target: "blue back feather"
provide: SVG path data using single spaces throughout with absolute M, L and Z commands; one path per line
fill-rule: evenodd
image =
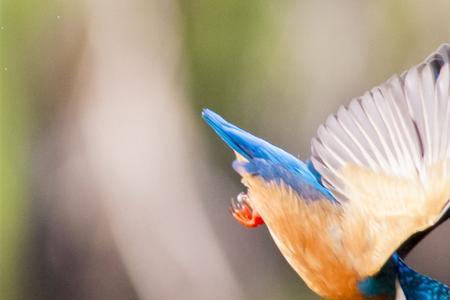
M 397 266 L 395 260 L 391 258 L 376 275 L 368 278 L 362 281 L 357 286 L 364 296 L 369 297 L 384 296 L 390 299 L 394 299 L 396 290 L 395 282 L 397 277 Z
M 450 300 L 450 290 L 446 285 L 419 273 L 407 266 L 397 253 L 395 253 L 380 271 L 379 273 L 374 276 L 361 281 L 358 286 L 361 292 L 367 297 L 382 296 L 386 296 L 390 299 L 395 297 L 395 280 L 398 279 L 401 287 L 405 295 L 408 300 Z
M 302 198 L 311 200 L 322 198 L 327 198 L 334 201 L 333 196 L 321 183 L 317 172 L 312 171 L 306 164 L 285 151 L 249 133 L 226 121 L 221 116 L 208 109 L 204 109 L 202 115 L 204 120 L 210 125 L 223 141 L 236 152 L 245 158 L 249 162 L 243 162 L 235 161 L 233 166 L 239 173 L 244 172 L 260 176 L 267 181 L 283 182 L 288 185 L 299 194 Z
M 397 265 L 398 278 L 401 286 L 407 299 L 434 300 L 450 300 L 450 291 L 449 287 L 442 283 L 427 276 L 421 274 L 408 267 L 398 255 L 394 253 L 393 259 L 396 261 Z

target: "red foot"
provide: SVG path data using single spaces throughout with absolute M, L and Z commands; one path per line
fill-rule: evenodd
M 241 192 L 236 199 L 232 199 L 231 204 L 230 210 L 233 216 L 238 222 L 247 227 L 253 228 L 265 223 L 261 217 L 251 205 L 246 194 Z

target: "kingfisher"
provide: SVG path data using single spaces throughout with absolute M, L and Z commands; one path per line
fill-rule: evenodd
M 232 165 L 241 177 L 246 190 L 231 201 L 230 209 L 234 218 L 246 227 L 254 227 L 265 224 L 274 241 L 286 260 L 312 290 L 325 299 L 340 300 L 379 299 L 436 300 L 450 300 L 450 290 L 448 286 L 410 268 L 404 261 L 407 254 L 421 239 L 450 216 L 450 45 L 444 44 L 421 63 L 379 85 L 341 107 L 321 125 L 311 143 L 311 157 L 304 161 L 230 123 L 209 109 L 203 109 L 202 117 L 233 151 L 236 157 Z

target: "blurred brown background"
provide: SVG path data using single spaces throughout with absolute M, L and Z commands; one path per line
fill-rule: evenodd
M 208 106 L 241 126 L 303 158 L 309 156 L 309 142 L 319 124 L 340 105 L 391 76 L 422 60 L 441 43 L 450 41 L 449 1 L 357 1 L 238 1 L 94 0 L 74 1 L 0 0 L 0 298 L 8 299 L 316 299 L 281 257 L 264 227 L 253 230 L 244 229 L 230 217 L 228 211 L 229 200 L 242 190 L 238 176 L 230 169 L 232 155 L 201 121 L 200 109 Z M 450 284 L 450 225 L 448 221 L 415 250 L 409 261 L 415 268 Z

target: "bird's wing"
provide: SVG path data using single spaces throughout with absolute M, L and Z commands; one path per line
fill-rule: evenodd
M 404 242 L 396 252 L 401 256 L 399 257 L 405 258 L 414 247 L 419 243 L 430 233 L 439 226 L 450 218 L 450 202 L 448 206 L 445 210 L 444 208 L 445 213 L 444 213 L 443 217 L 440 218 L 439 221 L 432 226 L 427 229 L 423 231 L 418 232 L 414 234 Z
M 358 257 L 352 258 L 354 266 L 362 276 L 369 276 L 377 272 L 395 250 L 414 233 L 424 230 L 436 223 L 448 208 L 450 196 L 450 66 L 450 45 L 443 45 L 423 63 L 410 69 L 399 76 L 394 76 L 386 82 L 350 102 L 347 107 L 341 107 L 335 115 L 330 116 L 320 128 L 312 143 L 312 161 L 315 168 L 322 176 L 322 182 L 347 211 L 342 225 L 346 234 L 342 241 L 344 249 Z

